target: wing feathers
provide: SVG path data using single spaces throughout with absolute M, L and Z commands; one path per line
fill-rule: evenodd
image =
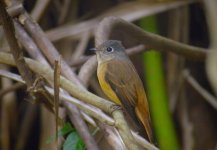
M 148 104 L 144 90 L 142 83 L 133 65 L 130 61 L 118 60 L 113 60 L 108 63 L 104 64 L 100 64 L 102 65 L 106 65 L 102 67 L 106 67 L 104 75 L 104 79 L 105 81 L 115 93 L 115 94 L 118 98 L 128 114 L 129 114 L 136 124 L 143 124 L 147 133 L 149 140 L 152 141 L 152 130 L 150 124 L 150 118 L 149 113 Z M 104 89 L 105 94 L 109 93 L 108 89 Z M 110 98 L 112 96 L 106 95 Z M 118 101 L 113 99 L 112 99 L 114 101 Z

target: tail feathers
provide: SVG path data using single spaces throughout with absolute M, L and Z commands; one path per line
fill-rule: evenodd
M 144 125 L 146 132 L 148 136 L 149 141 L 152 143 L 154 142 L 153 137 L 152 128 L 151 127 L 150 120 L 148 119 L 143 123 L 142 121 L 143 126 Z
M 139 119 L 143 125 L 146 131 L 146 133 L 150 142 L 153 143 L 154 142 L 153 138 L 153 134 L 151 124 L 150 118 L 149 114 L 148 114 L 144 116 L 142 116 L 140 112 L 139 113 L 138 109 L 136 109 L 136 113 Z

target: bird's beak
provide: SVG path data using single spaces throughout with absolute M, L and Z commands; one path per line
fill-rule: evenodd
M 98 50 L 95 48 L 91 48 L 88 50 L 93 51 L 94 51 L 94 52 Z
M 95 53 L 96 54 L 98 50 L 95 48 L 90 48 L 89 50 Z

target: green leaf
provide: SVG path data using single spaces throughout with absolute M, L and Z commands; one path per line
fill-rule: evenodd
M 68 122 L 64 124 L 63 128 L 61 128 L 58 132 L 58 137 L 61 136 L 63 136 L 71 132 L 75 131 L 75 130 L 70 123 L 68 123 Z
M 85 148 L 84 142 L 83 142 L 81 138 L 80 138 L 78 142 L 77 143 L 76 150 L 84 150 Z
M 77 132 L 73 132 L 71 133 L 70 133 L 66 139 L 66 140 L 63 145 L 63 150 L 84 150 L 84 146 L 83 142 L 80 138 Z
M 58 137 L 63 136 L 70 133 L 71 132 L 75 131 L 75 130 L 70 123 L 66 122 L 68 123 L 65 123 L 63 127 L 58 131 Z M 55 135 L 51 135 L 53 136 L 50 136 L 46 142 L 48 144 L 49 144 L 55 141 Z

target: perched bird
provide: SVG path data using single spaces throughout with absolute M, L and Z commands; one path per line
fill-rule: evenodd
M 126 113 L 130 119 L 137 128 L 139 128 L 139 131 L 144 131 L 148 138 L 151 143 L 153 139 L 153 136 L 150 122 L 151 122 L 148 103 L 142 81 L 137 73 L 135 68 L 126 53 L 125 50 L 120 41 L 112 40 L 108 40 L 100 45 L 95 49 L 96 51 L 97 59 L 98 63 L 97 74 L 100 85 L 103 91 L 108 97 L 112 101 L 123 108 Z

